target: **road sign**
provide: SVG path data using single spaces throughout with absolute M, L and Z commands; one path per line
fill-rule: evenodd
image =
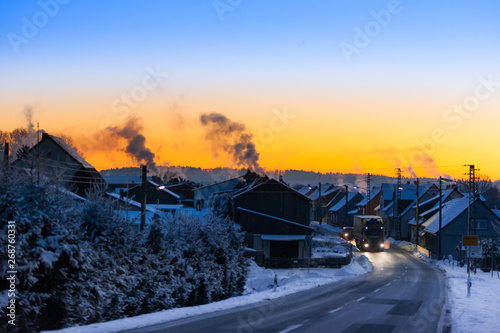
M 470 258 L 481 258 L 483 257 L 482 252 L 482 246 L 470 246 Z
M 463 236 L 463 246 L 477 246 L 478 244 L 478 236 Z

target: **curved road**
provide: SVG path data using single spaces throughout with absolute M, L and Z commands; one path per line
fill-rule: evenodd
M 395 247 L 380 253 L 364 253 L 374 265 L 374 271 L 366 275 L 345 280 L 283 297 L 229 310 L 188 318 L 150 327 L 134 330 L 127 332 L 247 332 L 361 332 L 365 333 L 372 332 L 380 333 L 387 332 L 437 332 L 445 298 L 445 278 L 443 273 L 433 266 L 420 261 L 401 249 Z

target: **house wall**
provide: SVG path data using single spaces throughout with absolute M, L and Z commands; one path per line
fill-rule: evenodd
M 270 183 L 261 185 L 242 195 L 234 197 L 235 207 L 240 207 L 287 220 L 308 226 L 310 223 L 310 200 L 285 186 L 278 183 Z
M 381 191 L 379 191 L 376 196 L 372 197 L 366 206 L 366 210 L 364 215 L 377 215 L 375 209 L 376 207 L 380 205 Z
M 290 235 L 308 235 L 313 231 L 308 227 L 293 224 L 263 216 L 240 210 L 237 210 L 237 223 L 241 225 L 243 231 L 248 233 L 259 234 Z

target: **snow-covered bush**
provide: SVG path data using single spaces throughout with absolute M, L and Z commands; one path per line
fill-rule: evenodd
M 491 238 L 486 238 L 479 240 L 482 247 L 482 263 L 481 265 L 483 270 L 490 270 L 493 265 L 497 266 L 496 269 L 499 269 L 497 264 L 500 258 L 500 248 L 495 240 Z

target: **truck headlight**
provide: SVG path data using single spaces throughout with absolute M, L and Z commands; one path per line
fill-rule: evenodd
M 381 243 L 380 246 L 382 248 L 384 248 L 384 243 Z
M 369 247 L 369 244 L 365 243 L 364 246 L 365 248 Z
M 344 237 L 348 237 L 348 233 L 343 234 L 346 236 Z

